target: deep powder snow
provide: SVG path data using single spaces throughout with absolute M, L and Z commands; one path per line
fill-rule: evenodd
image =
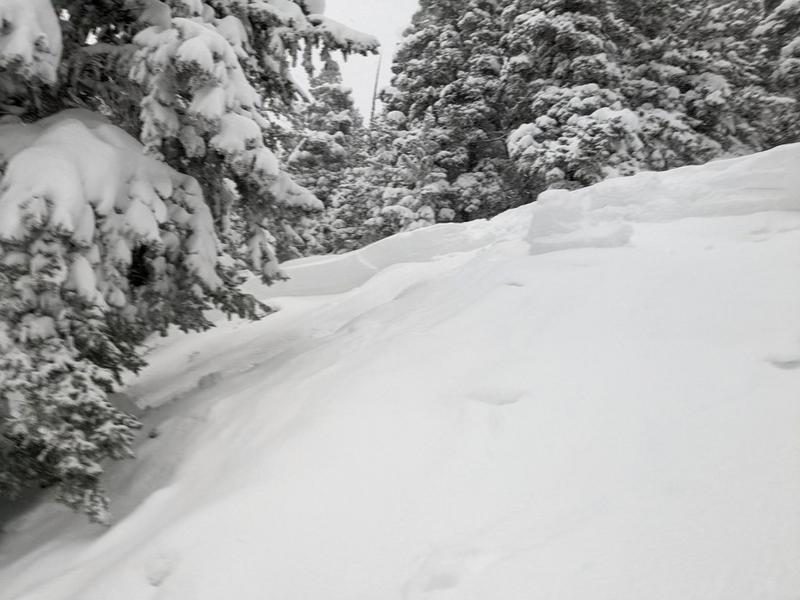
M 252 283 L 250 290 L 282 310 L 259 323 L 222 320 L 212 332 L 153 340 L 149 366 L 125 391 L 143 407 L 146 426 L 136 461 L 111 466 L 109 480 L 116 523 L 107 530 L 47 501 L 4 525 L 0 548 L 0 598 L 13 600 L 353 600 L 428 599 L 489 600 L 686 600 L 796 600 L 800 584 L 800 165 L 800 145 L 739 159 L 606 182 L 577 192 L 546 193 L 539 202 L 486 221 L 433 227 L 401 235 L 347 255 L 300 260 L 286 266 L 293 280 L 268 289 Z

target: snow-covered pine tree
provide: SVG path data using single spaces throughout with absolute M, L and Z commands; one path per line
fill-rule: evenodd
M 764 51 L 751 34 L 760 14 L 759 4 L 741 0 L 675 0 L 515 0 L 507 3 L 422 1 L 393 64 L 395 77 L 383 97 L 387 116 L 367 155 L 382 157 L 378 164 L 368 161 L 346 185 L 349 194 L 334 201 L 337 228 L 349 240 L 334 247 L 350 248 L 381 235 L 443 221 L 489 216 L 534 197 L 546 187 L 579 187 L 613 176 L 700 163 L 725 155 L 755 151 L 798 137 L 779 117 L 797 105 L 764 89 Z M 350 219 L 366 219 L 367 227 Z
M 399 230 L 393 218 L 385 219 L 383 213 L 385 192 L 392 193 L 398 185 L 397 170 L 394 166 L 398 156 L 393 143 L 403 135 L 404 114 L 396 112 L 376 115 L 368 129 L 363 130 L 357 147 L 358 153 L 353 159 L 353 164 L 344 171 L 339 186 L 332 196 L 330 207 L 326 214 L 326 221 L 329 225 L 326 237 L 327 249 L 331 252 L 343 252 L 356 249 L 389 235 Z
M 508 140 L 510 153 L 527 186 L 535 193 L 549 187 L 573 188 L 594 183 L 612 174 L 628 174 L 638 170 L 641 142 L 637 137 L 638 121 L 621 92 L 623 75 L 621 46 L 630 34 L 624 22 L 616 16 L 617 8 L 612 0 L 512 0 L 502 14 L 506 32 L 502 42 L 508 57 L 503 73 L 503 94 L 515 128 Z
M 289 169 L 295 180 L 314 193 L 326 206 L 331 193 L 336 187 L 335 175 L 348 160 L 350 143 L 355 133 L 362 125 L 361 118 L 354 106 L 351 89 L 343 86 L 339 66 L 331 57 L 326 59 L 320 72 L 311 78 L 309 89 L 311 100 L 301 113 L 303 129 L 296 133 L 301 139 L 288 158 Z
M 766 13 L 764 19 L 755 30 L 756 37 L 764 44 L 770 75 L 770 83 L 777 92 L 787 95 L 796 101 L 800 101 L 800 2 L 793 0 L 784 0 L 766 3 Z M 794 113 L 780 119 L 783 125 L 793 125 L 789 136 L 778 140 L 783 142 L 796 140 L 798 116 Z
M 709 9 L 705 12 L 703 25 L 692 32 L 700 51 L 708 52 L 710 57 L 706 71 L 724 79 L 730 92 L 725 98 L 725 103 L 710 119 L 710 108 L 697 116 L 712 137 L 737 154 L 758 151 L 800 139 L 800 105 L 797 100 L 771 85 L 769 77 L 770 67 L 769 51 L 765 43 L 755 32 L 764 16 L 760 3 L 746 0 L 713 0 Z
M 522 123 L 509 138 L 510 152 L 533 189 L 587 185 L 613 175 L 700 163 L 722 156 L 760 150 L 774 143 L 778 113 L 788 110 L 786 99 L 771 94 L 763 87 L 761 53 L 751 34 L 760 8 L 744 0 L 709 0 L 699 3 L 682 0 L 666 3 L 659 0 L 516 0 L 507 7 L 504 17 L 508 31 L 503 41 L 510 55 L 504 74 L 504 85 L 514 118 Z
M 292 225 L 308 211 L 322 207 L 318 199 L 291 180 L 276 159 L 273 116 L 285 109 L 294 91 L 289 74 L 290 63 L 303 47 L 320 46 L 326 51 L 373 52 L 378 42 L 341 26 L 319 14 L 319 3 L 308 0 L 207 0 L 4 0 L 0 9 L 0 339 L 0 492 L 13 495 L 27 487 L 56 484 L 60 501 L 86 512 L 93 521 L 108 521 L 108 501 L 100 483 L 103 459 L 129 457 L 137 421 L 109 403 L 108 395 L 125 370 L 135 370 L 144 364 L 137 348 L 147 335 L 175 324 L 186 331 L 209 327 L 202 311 L 212 306 L 253 318 L 260 312 L 257 302 L 237 290 L 240 270 L 247 266 L 269 281 L 279 276 L 278 256 L 292 253 Z
M 339 65 L 327 52 L 322 58 L 322 67 L 310 80 L 309 92 L 311 97 L 309 102 L 301 108 L 300 125 L 294 133 L 295 143 L 288 156 L 288 169 L 294 180 L 314 193 L 326 208 L 325 212 L 316 219 L 310 219 L 304 235 L 306 239 L 306 254 L 321 253 L 331 250 L 330 238 L 333 234 L 330 219 L 330 210 L 334 194 L 338 194 L 347 172 L 362 159 L 365 134 L 362 117 L 355 107 L 351 89 L 343 85 Z
M 384 192 L 383 225 L 389 230 L 406 229 L 441 221 L 460 221 L 489 216 L 530 199 L 509 178 L 509 161 L 504 142 L 507 127 L 499 87 L 499 74 L 504 60 L 500 49 L 499 4 L 488 0 L 434 1 L 422 0 L 394 60 L 392 85 L 383 95 L 386 114 L 403 114 L 403 125 L 390 143 L 394 162 L 386 167 L 395 174 L 380 173 L 379 179 L 394 181 Z
M 325 232 L 323 237 L 326 251 L 330 253 L 341 253 L 354 250 L 379 239 L 374 226 L 376 215 L 380 213 L 379 198 L 376 192 L 377 188 L 370 183 L 372 175 L 371 168 L 364 162 L 348 168 L 343 173 L 339 186 L 332 196 L 330 208 L 325 212 Z
M 752 152 L 773 145 L 774 115 L 792 108 L 784 99 L 769 93 L 764 85 L 764 58 L 761 46 L 752 34 L 761 14 L 760 5 L 746 0 L 710 0 L 700 3 L 683 0 L 671 3 L 620 0 L 623 17 L 631 27 L 633 43 L 627 45 L 625 61 L 627 73 L 625 95 L 640 115 L 645 143 L 650 150 L 647 168 L 666 168 L 705 161 L 722 155 Z

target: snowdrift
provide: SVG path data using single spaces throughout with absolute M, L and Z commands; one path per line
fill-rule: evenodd
M 800 145 L 739 159 L 610 181 L 578 192 L 548 192 L 540 201 L 485 222 L 439 226 L 403 234 L 346 255 L 306 259 L 285 265 L 292 280 L 267 289 L 251 283 L 250 290 L 282 310 L 261 322 L 222 321 L 214 331 L 153 341 L 149 368 L 125 390 L 145 411 L 146 428 L 136 461 L 114 466 L 109 481 L 117 523 L 106 531 L 46 501 L 5 524 L 0 547 L 0 597 L 11 600 L 428 599 L 488 600 L 795 599 L 800 585 L 800 172 Z

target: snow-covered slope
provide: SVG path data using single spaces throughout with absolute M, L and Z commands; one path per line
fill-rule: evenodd
M 711 600 L 796 599 L 800 585 L 800 165 L 800 146 L 789 146 L 751 157 L 608 182 L 579 192 L 546 194 L 541 201 L 486 222 L 433 227 L 389 239 L 349 255 L 308 259 L 289 265 L 293 280 L 271 289 L 251 288 L 283 310 L 259 323 L 225 322 L 203 335 L 176 335 L 153 346 L 150 366 L 127 390 L 149 411 L 143 416 L 156 437 L 143 437 L 137 460 L 110 469 L 117 524 L 104 531 L 52 504 L 43 504 L 6 525 L 0 549 L 0 596 L 5 600 L 351 600 L 432 599 L 485 600 Z

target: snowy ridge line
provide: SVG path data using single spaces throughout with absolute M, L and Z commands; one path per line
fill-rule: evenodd
M 634 232 L 631 224 L 666 222 L 685 218 L 735 216 L 771 211 L 800 211 L 800 197 L 796 192 L 800 184 L 800 173 L 793 167 L 800 162 L 800 145 L 792 144 L 754 155 L 715 162 L 700 166 L 690 166 L 666 172 L 644 172 L 628 177 L 610 179 L 593 186 L 574 191 L 550 190 L 540 195 L 532 210 L 531 223 L 527 238 L 536 254 L 550 242 L 554 251 L 573 247 L 587 247 L 626 244 Z
M 287 262 L 281 266 L 289 279 L 266 288 L 255 284 L 249 285 L 247 289 L 262 299 L 290 296 L 307 296 L 339 294 L 347 292 L 363 284 L 380 272 L 396 264 L 429 262 L 448 255 L 476 250 L 488 246 L 497 240 L 497 235 L 485 220 L 461 224 L 441 224 L 392 236 L 355 251 L 340 255 L 310 257 Z M 523 207 L 525 213 L 530 207 Z
M 536 202 L 506 212 L 492 219 L 455 224 L 441 224 L 396 235 L 344 255 L 312 257 L 288 262 L 282 266 L 290 279 L 267 288 L 254 285 L 252 291 L 263 299 L 285 296 L 312 296 L 344 293 L 361 285 L 383 269 L 399 263 L 429 262 L 450 254 L 474 251 L 503 242 L 525 240 L 534 254 L 581 248 L 619 247 L 629 243 L 635 231 L 635 223 L 656 223 L 694 217 L 734 216 L 770 211 L 800 211 L 800 171 L 794 168 L 800 161 L 800 143 L 779 147 L 762 153 L 664 172 L 643 172 L 632 176 L 610 179 L 590 187 L 572 191 L 552 190 L 542 193 Z

